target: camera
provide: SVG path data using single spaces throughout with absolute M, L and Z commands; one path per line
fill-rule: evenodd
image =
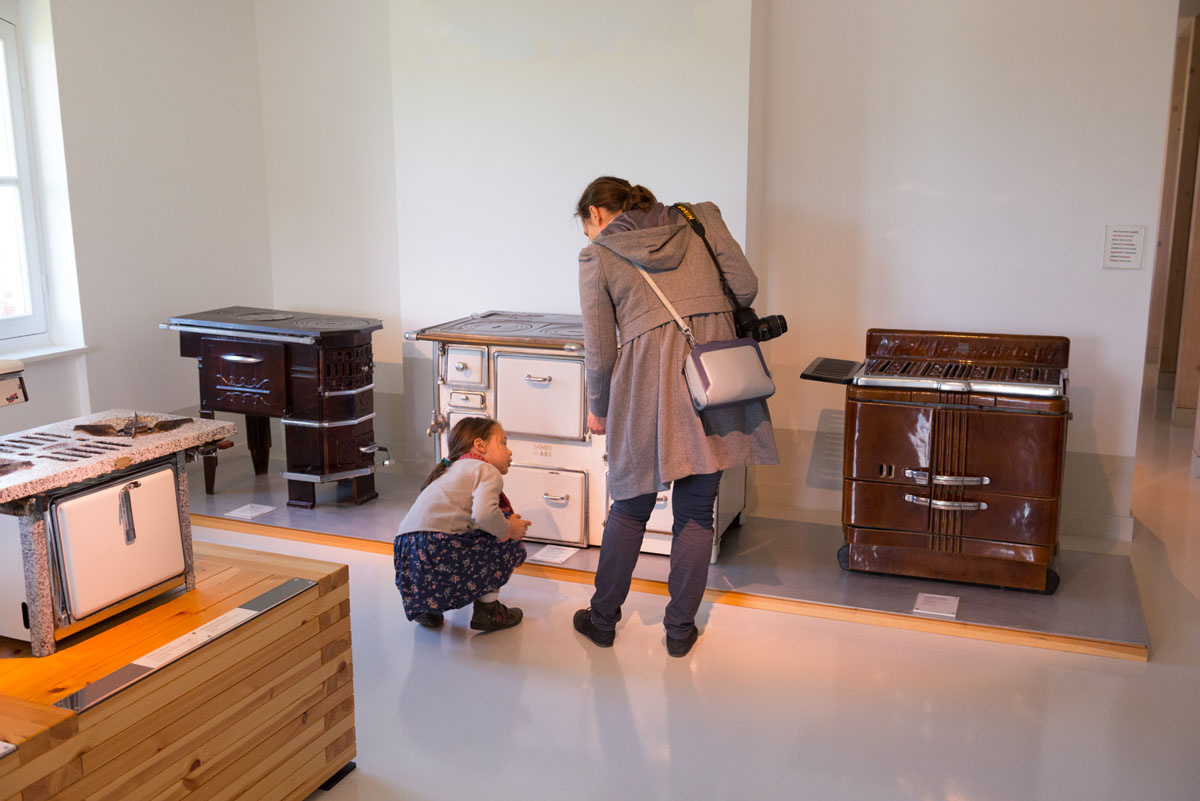
M 734 324 L 736 333 L 739 338 L 751 338 L 758 342 L 762 342 L 780 336 L 788 330 L 787 323 L 783 315 L 769 315 L 759 318 L 752 307 L 744 307 L 735 310 L 733 314 Z

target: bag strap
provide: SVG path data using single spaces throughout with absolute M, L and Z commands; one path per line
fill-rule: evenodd
M 647 282 L 673 317 L 675 321 L 688 343 L 690 347 L 694 347 L 697 343 L 693 333 L 656 283 L 645 269 L 635 263 L 633 263 L 637 270 Z
M 672 207 L 680 213 L 691 226 L 693 230 L 702 240 L 717 270 L 723 290 L 733 306 L 735 312 L 742 307 L 729 287 L 723 271 L 711 246 L 706 237 L 704 227 L 690 207 L 683 203 L 675 203 Z

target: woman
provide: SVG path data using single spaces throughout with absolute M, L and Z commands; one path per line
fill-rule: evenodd
M 688 346 L 672 317 L 638 270 L 645 269 L 687 322 L 700 343 L 734 338 L 732 307 L 705 244 L 677 211 L 658 202 L 649 190 L 620 178 L 600 177 L 587 186 L 576 208 L 590 243 L 579 255 L 580 302 L 583 311 L 589 430 L 606 435 L 611 504 L 605 527 L 591 607 L 575 612 L 574 627 L 601 648 L 611 646 L 645 531 L 657 494 L 673 483 L 673 536 L 668 584 L 671 598 L 664 619 L 667 649 L 672 656 L 685 656 L 699 636 L 694 621 L 705 588 L 714 535 L 714 505 L 722 470 L 754 464 L 779 463 L 766 403 L 758 402 L 696 412 L 681 374 Z M 730 289 L 741 305 L 750 305 L 757 291 L 757 278 L 713 203 L 694 205 Z

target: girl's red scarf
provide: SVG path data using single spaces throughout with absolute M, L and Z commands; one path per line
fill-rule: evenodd
M 514 510 L 506 495 L 501 491 L 499 498 L 499 507 L 502 512 L 507 517 L 511 516 Z M 473 452 L 466 452 L 457 459 L 473 459 L 486 462 L 487 460 L 480 455 Z

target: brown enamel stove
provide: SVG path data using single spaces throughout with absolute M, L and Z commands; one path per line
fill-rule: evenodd
M 282 417 L 285 442 L 289 506 L 312 508 L 316 502 L 315 485 L 336 482 L 356 504 L 378 497 L 374 486 L 375 452 L 388 450 L 375 442 L 374 430 L 372 332 L 383 327 L 379 319 L 244 307 L 229 307 L 175 317 L 161 327 L 179 331 L 181 356 L 198 359 L 201 417 L 211 417 L 217 412 L 245 414 L 248 442 L 256 475 L 267 472 L 271 440 L 269 417 Z M 217 457 L 211 453 L 204 461 L 206 493 L 213 494 Z
M 1068 407 L 1066 393 L 1069 344 L 1068 338 L 872 329 L 868 331 L 866 363 L 818 359 L 805 371 L 803 378 L 847 383 L 842 518 L 846 542 L 838 554 L 845 569 L 924 577 L 1053 592 L 1059 581 L 1052 564 L 1056 551 Z

